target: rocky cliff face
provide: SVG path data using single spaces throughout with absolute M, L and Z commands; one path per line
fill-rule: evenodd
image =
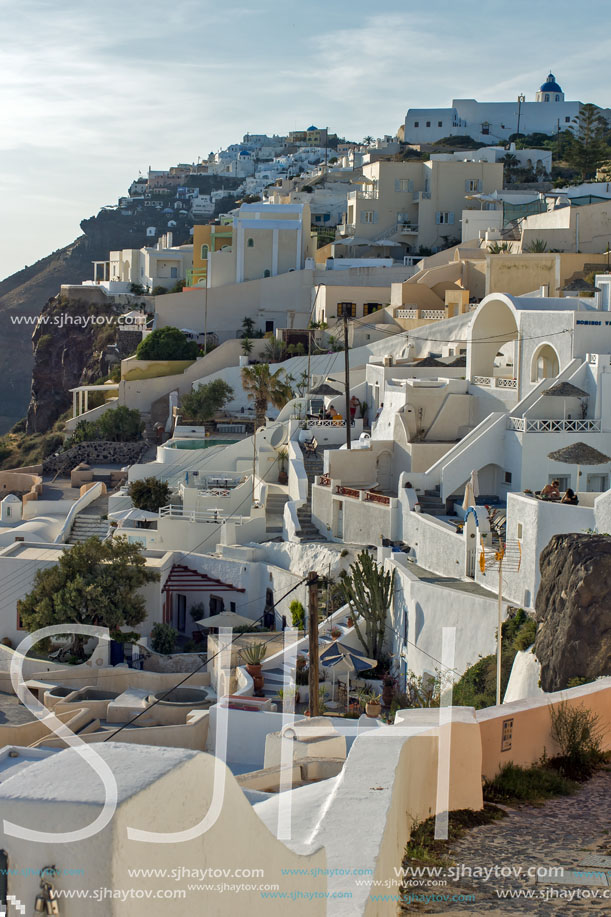
M 542 553 L 540 559 L 541 581 L 536 601 L 536 616 L 539 623 L 534 651 L 541 664 L 541 685 L 546 692 L 565 689 L 570 679 L 580 677 L 592 680 L 600 676 L 611 674 L 611 537 L 606 535 L 564 534 L 554 536 Z

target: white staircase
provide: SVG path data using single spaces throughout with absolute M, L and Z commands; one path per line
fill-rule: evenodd
M 74 522 L 68 540 L 68 544 L 77 544 L 85 542 L 87 539 L 95 536 L 103 540 L 109 534 L 109 523 L 99 515 L 79 513 L 75 516 Z

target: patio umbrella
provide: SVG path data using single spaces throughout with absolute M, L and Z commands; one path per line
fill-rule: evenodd
M 349 683 L 350 673 L 357 674 L 377 666 L 377 661 L 364 656 L 361 652 L 336 640 L 331 644 L 319 652 L 319 661 L 325 668 L 331 668 L 333 677 L 332 696 L 334 692 L 335 671 L 345 673 L 347 677 L 347 701 L 349 705 Z
M 157 513 L 135 508 L 131 508 L 113 512 L 108 514 L 108 518 L 115 521 L 124 523 L 129 522 L 158 521 L 159 517 L 158 513 Z
M 327 396 L 335 396 L 341 393 L 340 391 L 330 386 L 325 382 L 324 382 L 311 389 L 309 393 L 310 395 Z
M 563 400 L 563 418 L 566 419 L 566 399 L 570 397 L 581 398 L 585 398 L 589 397 L 589 393 L 581 389 L 569 382 L 559 382 L 544 391 L 542 396 L 553 397 L 561 397 Z
M 224 611 L 213 616 L 199 620 L 196 623 L 206 628 L 218 628 L 225 627 L 238 628 L 248 626 L 255 628 L 258 626 L 257 622 L 231 611 Z
M 549 459 L 567 464 L 577 465 L 577 477 L 575 491 L 579 490 L 580 465 L 599 465 L 611 462 L 611 458 L 594 448 L 582 442 L 578 442 L 567 446 L 548 454 Z

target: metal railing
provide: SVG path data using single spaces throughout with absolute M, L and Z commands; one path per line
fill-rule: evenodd
M 523 432 L 528 433 L 532 432 L 539 433 L 562 432 L 590 432 L 601 433 L 601 419 L 535 419 L 507 417 L 507 429 L 517 432 Z
M 418 233 L 418 225 L 410 223 L 404 222 L 398 222 L 396 230 L 399 233 L 407 234 Z
M 229 521 L 240 524 L 249 519 L 249 517 L 238 515 L 233 516 L 229 515 L 225 515 L 219 510 L 214 509 L 204 510 L 185 510 L 182 506 L 169 505 L 160 508 L 159 513 L 160 518 L 168 518 L 179 519 L 185 521 L 207 523 L 223 523 Z

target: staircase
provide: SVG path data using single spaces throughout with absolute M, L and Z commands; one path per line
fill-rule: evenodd
M 297 512 L 300 528 L 300 543 L 308 543 L 326 541 L 326 538 L 323 536 L 312 522 L 311 515 L 311 507 L 312 485 L 316 476 L 323 473 L 323 457 L 317 453 L 306 452 L 302 444 L 301 448 L 303 456 L 304 466 L 308 480 L 308 495 L 305 503 L 298 507 Z
M 68 540 L 68 544 L 77 544 L 85 542 L 89 538 L 96 536 L 102 539 L 106 538 L 109 532 L 109 522 L 98 515 L 79 513 L 75 517 L 74 522 Z
M 284 507 L 289 498 L 287 494 L 283 493 L 273 493 L 268 493 L 266 504 L 266 533 L 273 538 L 282 536 Z
M 446 507 L 440 496 L 440 486 L 438 485 L 433 489 L 425 490 L 418 498 L 422 513 L 434 516 L 442 516 L 446 515 Z

